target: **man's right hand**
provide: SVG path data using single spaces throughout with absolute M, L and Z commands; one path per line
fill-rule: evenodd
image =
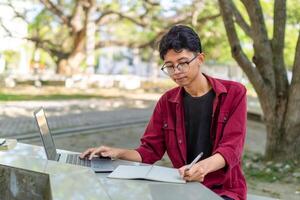
M 113 159 L 117 159 L 120 158 L 121 155 L 124 150 L 122 149 L 114 148 L 106 146 L 99 146 L 101 147 L 91 148 L 90 148 L 83 152 L 80 156 L 80 158 L 83 158 L 88 157 L 90 161 L 95 155 L 106 157 L 109 157 Z

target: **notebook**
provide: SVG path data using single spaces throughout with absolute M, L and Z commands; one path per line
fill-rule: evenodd
M 131 166 L 119 165 L 108 177 L 108 178 L 127 179 L 143 179 L 155 181 L 174 183 L 186 183 L 186 181 L 181 178 L 178 169 L 152 165 L 146 166 Z

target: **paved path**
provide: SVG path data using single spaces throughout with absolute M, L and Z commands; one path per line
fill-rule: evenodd
M 127 121 L 141 120 L 145 122 L 140 124 L 139 132 L 135 137 L 139 137 L 152 113 L 155 103 L 153 100 L 125 99 L 90 99 L 88 100 L 75 100 L 53 101 L 34 101 L 16 102 L 0 103 L 0 137 L 10 137 L 22 139 L 26 138 L 28 136 L 36 135 L 39 140 L 38 131 L 33 115 L 33 111 L 41 106 L 45 108 L 51 130 L 54 132 L 64 130 L 71 130 L 82 127 L 100 126 L 109 123 L 123 123 Z M 265 144 L 265 128 L 260 122 L 248 121 L 248 131 L 245 149 L 251 151 L 263 153 Z M 133 143 L 127 140 L 125 143 Z M 116 137 L 121 137 L 118 133 Z
M 84 127 L 115 122 L 124 122 L 128 120 L 143 119 L 148 119 L 152 112 L 154 103 L 153 101 L 129 100 L 90 100 L 86 100 L 58 101 L 43 101 L 45 102 L 37 101 L 7 103 L 0 104 L 0 137 L 11 137 L 20 136 L 28 134 L 37 133 L 36 123 L 33 117 L 33 111 L 41 106 L 45 108 L 47 118 L 48 116 L 49 127 L 53 130 L 71 129 L 75 127 Z

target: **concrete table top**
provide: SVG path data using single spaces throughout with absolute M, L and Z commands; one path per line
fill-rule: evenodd
M 203 185 L 199 183 L 193 182 L 182 184 L 176 184 L 159 182 L 142 180 L 129 180 L 113 179 L 107 178 L 109 173 L 94 173 L 90 168 L 56 162 L 47 160 L 43 147 L 19 143 L 15 148 L 7 151 L 0 151 L 0 195 L 6 199 L 34 199 L 64 200 L 68 199 L 77 200 L 91 200 L 95 199 L 100 200 L 123 200 L 127 199 L 138 200 L 161 200 L 170 199 L 175 200 L 179 199 L 192 200 L 220 200 L 221 198 Z M 116 164 L 137 165 L 141 164 L 138 163 L 120 160 L 116 160 Z M 62 150 L 60 152 L 67 152 Z

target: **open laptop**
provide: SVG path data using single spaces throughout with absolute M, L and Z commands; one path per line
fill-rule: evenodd
M 88 158 L 82 159 L 79 158 L 79 154 L 73 154 L 57 153 L 57 152 L 51 132 L 49 128 L 46 116 L 43 108 L 42 107 L 40 108 L 34 112 L 34 116 L 36 120 L 44 147 L 46 154 L 48 160 L 51 160 L 66 163 L 83 166 L 90 167 L 96 172 L 110 172 L 114 170 L 115 168 L 114 164 L 111 158 L 101 157 L 102 158 L 96 157 L 91 160 L 86 159 Z

